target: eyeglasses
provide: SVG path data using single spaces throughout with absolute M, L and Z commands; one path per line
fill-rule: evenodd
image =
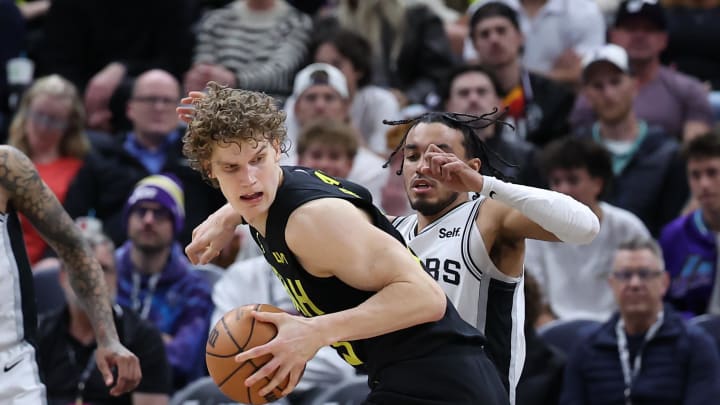
M 611 276 L 616 280 L 622 282 L 629 282 L 635 275 L 642 281 L 647 281 L 655 278 L 660 276 L 664 272 L 660 270 L 644 269 L 638 269 L 636 270 L 621 270 L 611 273 Z
M 47 114 L 37 111 L 29 110 L 26 115 L 29 120 L 36 124 L 52 130 L 63 131 L 68 128 L 68 121 L 65 119 L 57 118 Z
M 172 213 L 167 208 L 161 207 L 153 208 L 155 207 L 135 206 L 130 211 L 131 215 L 135 215 L 143 219 L 149 211 L 153 214 L 153 218 L 157 221 L 172 221 Z
M 178 104 L 178 100 L 174 98 L 157 96 L 137 96 L 132 98 L 132 100 L 138 102 L 150 105 L 155 105 L 159 103 L 164 107 L 169 106 L 175 106 Z

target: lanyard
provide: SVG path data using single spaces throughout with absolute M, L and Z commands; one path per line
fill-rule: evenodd
M 83 405 L 83 397 L 87 382 L 90 376 L 95 368 L 95 356 L 96 350 L 95 348 L 89 357 L 88 361 L 85 367 L 80 375 L 77 385 L 77 390 L 75 402 L 76 405 Z M 68 345 L 66 349 L 70 363 L 77 368 L 77 359 L 75 351 L 72 347 Z
M 142 303 L 140 302 L 141 276 L 137 273 L 133 272 L 132 276 L 133 282 L 133 288 L 131 298 L 132 308 L 134 312 L 138 313 L 143 320 L 147 320 L 151 309 L 153 297 L 155 293 L 160 276 L 159 272 L 151 276 L 148 281 L 148 288 Z
M 625 401 L 626 405 L 632 405 L 631 397 L 631 388 L 633 381 L 640 372 L 642 360 L 642 355 L 645 345 L 652 339 L 653 339 L 662 325 L 664 318 L 664 312 L 660 311 L 656 322 L 649 328 L 634 360 L 632 370 L 630 367 L 630 356 L 628 348 L 627 336 L 624 330 L 624 322 L 621 316 L 616 325 L 616 332 L 618 349 L 623 375 L 625 387 L 624 392 Z

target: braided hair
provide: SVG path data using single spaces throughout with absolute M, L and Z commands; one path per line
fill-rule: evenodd
M 508 162 L 493 150 L 477 135 L 476 131 L 495 124 L 505 125 L 515 130 L 512 125 L 498 118 L 498 111 L 496 107 L 492 112 L 477 116 L 469 114 L 442 112 L 427 112 L 415 118 L 391 121 L 383 120 L 385 125 L 410 125 L 397 146 L 393 151 L 383 166 L 385 168 L 389 166 L 393 158 L 404 146 L 409 133 L 418 123 L 440 123 L 449 128 L 459 130 L 463 135 L 463 143 L 468 157 L 480 159 L 483 163 L 482 167 L 487 169 L 490 175 L 502 180 L 508 180 L 501 170 L 492 163 L 498 161 L 507 167 L 517 167 L 517 165 Z M 404 159 L 395 174 L 401 175 L 403 171 Z

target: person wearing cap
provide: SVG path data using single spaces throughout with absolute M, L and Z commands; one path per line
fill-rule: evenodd
M 60 263 L 59 282 L 66 299 L 66 304 L 39 318 L 38 331 L 38 366 L 44 377 L 49 404 L 65 405 L 72 403 L 134 405 L 168 405 L 171 388 L 171 370 L 167 359 L 161 334 L 155 326 L 140 318 L 133 312 L 118 305 L 113 305 L 113 318 L 121 342 L 137 355 L 140 362 L 143 377 L 136 390 L 116 398 L 111 397 L 104 386 L 101 374 L 93 364 L 93 354 L 97 348 L 96 337 L 91 327 L 89 316 L 70 287 L 69 269 Z M 102 268 L 111 301 L 115 300 L 117 273 L 113 242 L 102 231 L 102 223 L 95 218 L 83 217 L 74 220 L 83 238 L 89 245 L 94 256 Z
M 294 98 L 293 115 L 287 118 L 288 136 L 291 146 L 288 157 L 281 163 L 286 164 L 294 164 L 297 154 L 296 145 L 299 132 L 312 122 L 321 119 L 337 120 L 349 124 L 350 95 L 345 77 L 340 70 L 331 65 L 323 63 L 314 63 L 299 71 L 295 78 L 293 94 Z M 379 205 L 382 199 L 382 189 L 388 180 L 389 172 L 383 169 L 384 160 L 370 150 L 364 145 L 360 145 L 353 161 L 353 165 L 347 179 L 362 185 L 370 191 L 375 202 Z M 358 140 L 362 139 L 361 135 L 356 134 Z
M 713 121 L 713 115 L 705 86 L 696 79 L 662 65 L 659 57 L 668 44 L 667 21 L 664 9 L 658 0 L 625 0 L 619 5 L 614 24 L 609 34 L 610 41 L 626 50 L 629 60 L 629 68 L 638 83 L 638 94 L 634 101 L 634 108 L 638 117 L 646 121 L 653 126 L 662 127 L 665 133 L 678 139 L 685 140 L 708 131 Z M 576 128 L 590 124 L 595 118 L 587 99 L 579 98 L 570 117 L 571 125 Z
M 173 369 L 173 388 L 178 389 L 204 373 L 204 345 L 212 309 L 211 288 L 203 278 L 195 272 L 193 267 L 185 256 L 177 237 L 184 225 L 185 209 L 183 190 L 175 178 L 160 174 L 144 178 L 136 186 L 128 199 L 123 212 L 124 223 L 127 227 L 128 241 L 118 248 L 115 253 L 118 269 L 118 282 L 117 303 L 135 312 L 143 319 L 151 321 L 162 332 L 168 359 Z
M 561 405 L 702 405 L 715 404 L 720 396 L 720 361 L 718 350 L 710 336 L 697 325 L 687 324 L 671 306 L 663 303 L 663 296 L 668 289 L 669 279 L 665 272 L 661 249 L 652 238 L 637 238 L 621 244 L 615 251 L 608 281 L 619 309 L 610 319 L 576 345 L 568 359 L 560 402 Z
M 662 130 L 637 117 L 633 102 L 637 94 L 637 81 L 630 73 L 628 56 L 624 49 L 614 44 L 608 44 L 588 54 L 583 61 L 583 92 L 598 119 L 588 127 L 577 131 L 578 135 L 591 138 L 605 147 L 610 153 L 612 160 L 613 186 L 607 195 L 607 202 L 632 212 L 642 220 L 653 235 L 657 235 L 661 227 L 676 217 L 688 199 L 688 188 L 684 173 L 684 168 L 679 155 L 677 141 Z

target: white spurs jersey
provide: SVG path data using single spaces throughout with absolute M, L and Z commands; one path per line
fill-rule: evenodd
M 515 404 L 515 388 L 522 372 L 525 357 L 523 277 L 510 277 L 500 272 L 490 258 L 475 221 L 484 200 L 484 196 L 474 201 L 469 201 L 456 207 L 417 233 L 417 214 L 394 218 L 393 224 L 416 255 L 421 258 L 427 270 L 439 283 L 463 319 L 485 334 L 487 340 L 486 351 L 500 372 L 501 377 L 509 391 L 511 403 Z
M 33 339 L 36 326 L 35 305 L 33 297 L 33 286 L 32 273 L 25 253 L 23 237 L 18 219 L 15 213 L 10 208 L 9 213 L 0 213 L 0 352 L 18 344 L 27 339 Z

